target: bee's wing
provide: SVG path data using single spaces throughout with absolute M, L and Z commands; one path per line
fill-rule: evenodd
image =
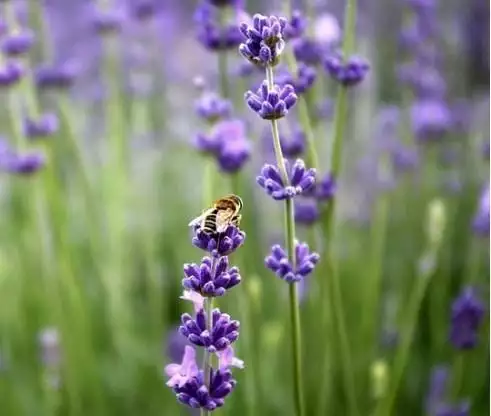
M 190 221 L 191 222 L 187 225 L 190 227 L 195 227 L 200 225 L 204 219 L 212 210 L 213 209 L 210 209 L 206 210 L 199 216 Z
M 216 224 L 216 231 L 220 233 L 225 231 L 230 224 L 233 216 L 233 210 L 229 209 L 225 209 L 227 210 L 221 210 L 217 213 Z

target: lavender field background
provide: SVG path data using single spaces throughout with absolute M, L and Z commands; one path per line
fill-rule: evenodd
M 180 415 L 195 414 L 329 416 L 484 416 L 489 414 L 489 3 L 482 0 L 300 0 L 296 1 L 60 0 L 0 0 L 0 416 L 85 415 Z M 212 380 L 192 366 L 172 375 L 167 364 L 180 362 L 194 341 L 182 327 L 198 303 L 184 282 L 192 274 L 189 263 L 199 264 L 209 250 L 188 223 L 222 195 L 239 194 L 244 203 L 240 228 L 246 236 L 220 255 L 239 268 L 241 282 L 214 299 L 214 305 L 240 323 L 238 340 L 229 336 L 237 360 L 217 361 L 212 351 L 203 356 L 226 380 L 212 393 Z M 277 143 L 292 170 L 286 184 Z M 259 20 L 276 34 L 252 33 Z M 201 393 L 182 393 L 192 382 L 202 386 Z M 255 13 L 284 17 L 287 21 L 261 20 Z M 198 365 L 201 369 L 203 349 L 194 342 Z M 268 108 L 280 91 L 281 106 Z M 309 246 L 299 246 L 293 257 L 294 239 Z M 195 410 L 190 405 L 220 408 Z M 212 297 L 203 304 L 208 313 Z M 227 279 L 237 271 L 227 268 Z

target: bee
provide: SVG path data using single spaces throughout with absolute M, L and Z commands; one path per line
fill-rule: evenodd
M 229 225 L 239 226 L 241 218 L 240 212 L 243 205 L 242 199 L 238 196 L 233 194 L 230 194 L 216 200 L 210 208 L 206 210 L 198 217 L 192 220 L 189 224 L 190 227 L 198 227 L 207 234 L 218 234 L 224 232 Z

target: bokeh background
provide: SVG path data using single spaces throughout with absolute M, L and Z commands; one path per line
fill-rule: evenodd
M 243 93 L 258 86 L 265 74 L 247 65 L 238 52 L 237 25 L 257 12 L 291 17 L 291 10 L 300 10 L 307 22 L 296 38 L 287 40 L 285 55 L 311 67 L 316 76 L 313 86 L 300 95 L 299 105 L 279 124 L 284 144 L 296 144 L 291 155 L 309 154 L 305 141 L 306 125 L 312 131 L 319 157 L 318 177 L 329 174 L 339 88 L 322 63 L 342 45 L 346 1 L 234 1 L 224 14 L 205 2 L 166 0 L 0 0 L 0 383 L 0 415 L 186 415 L 191 411 L 177 403 L 162 368 L 169 362 L 180 362 L 185 339 L 177 333 L 180 315 L 191 307 L 180 299 L 183 263 L 198 262 L 204 253 L 192 246 L 188 223 L 219 196 L 234 191 L 244 200 L 242 229 L 248 234 L 245 245 L 230 260 L 241 268 L 243 283 L 218 302 L 222 310 L 241 321 L 241 335 L 235 346 L 237 355 L 245 361 L 245 368 L 234 372 L 238 385 L 218 414 L 243 415 L 293 415 L 288 286 L 263 265 L 272 244 L 283 241 L 282 205 L 269 199 L 254 181 L 264 162 L 274 162 L 269 125 L 246 108 Z M 326 206 L 308 198 L 297 201 L 305 217 L 297 218 L 297 236 L 322 256 L 316 271 L 303 282 L 300 292 L 306 415 L 436 415 L 431 400 L 456 407 L 438 415 L 489 415 L 489 337 L 488 333 L 489 261 L 489 3 L 485 1 L 358 0 L 354 54 L 366 59 L 371 67 L 364 81 L 347 91 L 348 115 L 344 132 L 342 169 L 336 185 L 335 238 L 326 242 L 322 216 Z M 230 118 L 238 123 L 222 133 L 240 141 L 237 152 L 245 154 L 238 167 L 226 168 L 196 145 L 197 134 L 217 135 L 217 127 L 204 120 L 197 108 L 213 101 L 214 93 L 231 101 Z M 330 284 L 331 275 L 322 254 L 331 243 L 340 291 L 334 300 Z M 470 348 L 464 348 L 449 335 L 456 324 L 478 335 Z M 214 45 L 210 27 L 229 27 L 230 48 Z M 461 309 L 454 303 L 462 294 L 471 298 Z M 275 71 L 289 78 L 285 64 Z M 346 336 L 339 337 L 339 317 Z

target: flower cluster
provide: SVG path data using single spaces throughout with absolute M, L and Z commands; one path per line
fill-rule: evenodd
M 44 138 L 53 135 L 58 129 L 59 124 L 57 115 L 53 113 L 45 113 L 36 119 L 28 118 L 24 119 L 24 135 L 29 138 L 35 139 L 40 138 Z
M 19 153 L 12 149 L 5 140 L 0 138 L 0 172 L 6 172 L 14 174 L 29 175 L 34 173 L 41 169 L 45 164 L 45 157 L 42 153 L 34 152 Z
M 284 49 L 285 43 L 283 36 L 287 21 L 285 18 L 279 18 L 275 16 L 268 17 L 258 14 L 253 16 L 252 26 L 246 23 L 241 23 L 240 30 L 245 38 L 245 42 L 240 44 L 239 51 L 243 56 L 251 62 L 261 67 L 274 66 L 279 62 L 279 58 Z
M 328 57 L 324 62 L 324 67 L 331 77 L 343 86 L 348 87 L 355 86 L 365 79 L 369 69 L 369 66 L 367 61 L 361 58 L 355 56 L 344 59 L 342 55 L 336 54 Z
M 187 313 L 182 314 L 179 331 L 191 344 L 205 349 L 205 362 L 202 370 L 197 366 L 195 349 L 189 345 L 185 346 L 181 364 L 170 364 L 165 367 L 165 372 L 169 379 L 166 384 L 173 389 L 178 401 L 192 408 L 200 408 L 212 411 L 224 405 L 225 398 L 235 389 L 236 381 L 232 378 L 231 367 L 243 368 L 243 362 L 234 356 L 232 344 L 239 338 L 240 323 L 218 309 L 212 309 L 212 298 L 224 295 L 227 291 L 239 284 L 241 280 L 239 268 L 230 266 L 227 256 L 243 244 L 246 234 L 234 226 L 229 226 L 225 233 L 209 234 L 197 227 L 192 241 L 194 245 L 208 252 L 211 256 L 205 256 L 199 264 L 184 264 L 184 277 L 182 283 L 184 290 L 183 299 L 193 302 L 194 308 L 194 315 Z M 210 362 L 209 354 L 216 354 L 218 358 L 218 368 L 213 368 Z
M 295 76 L 288 71 L 284 71 L 279 74 L 276 79 L 277 84 L 281 87 L 285 86 L 289 84 L 293 86 L 296 94 L 299 95 L 304 93 L 312 87 L 317 77 L 317 73 L 315 68 L 300 62 L 297 69 Z
M 266 120 L 276 120 L 285 117 L 290 109 L 296 104 L 297 98 L 293 85 L 287 84 L 282 87 L 275 84 L 272 89 L 268 87 L 268 83 L 264 81 L 256 93 L 249 91 L 245 93 L 245 99 L 248 106 L 262 118 Z
M 484 306 L 477 296 L 472 288 L 465 288 L 461 294 L 456 298 L 452 305 L 451 318 L 450 340 L 454 347 L 462 350 L 474 348 L 478 341 L 478 331 L 484 316 Z

